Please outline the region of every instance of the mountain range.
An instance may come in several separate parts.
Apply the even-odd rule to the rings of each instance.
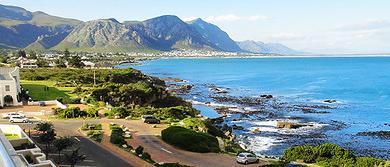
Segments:
[[[74,51],[117,52],[140,51],[168,51],[176,49],[199,49],[232,52],[266,53],[287,54],[298,54],[301,53],[280,44],[266,44],[261,42],[247,41],[237,42],[231,39],[228,34],[215,25],[207,22],[201,19],[185,22],[176,16],[170,15],[166,15],[157,17],[143,21],[126,21],[121,23],[114,19],[101,19],[84,22],[79,20],[59,17],[49,15],[43,12],[31,12],[19,7],[0,5],[0,48],[17,49],[22,48],[36,50],[61,50],[68,49]]]

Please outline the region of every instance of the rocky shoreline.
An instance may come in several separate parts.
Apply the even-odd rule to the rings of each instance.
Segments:
[[[174,78],[166,78],[165,80],[169,86],[169,91],[178,95],[186,99],[196,105],[204,106],[212,109],[221,116],[216,118],[209,118],[210,122],[218,128],[233,141],[241,145],[244,148],[256,152],[259,156],[276,158],[280,156],[286,148],[295,145],[309,144],[314,145],[330,142],[327,135],[329,131],[339,131],[349,127],[346,123],[338,120],[330,120],[323,122],[304,116],[307,114],[312,116],[316,114],[324,115],[333,112],[333,110],[343,107],[343,103],[335,99],[326,99],[313,101],[313,102],[305,100],[299,101],[291,101],[272,94],[259,92],[258,96],[237,96],[233,95],[235,90],[226,87],[222,87],[212,84],[194,84],[188,81]],[[388,132],[361,132],[355,136],[369,136],[387,140],[390,138]],[[364,155],[366,154],[356,147],[356,151]],[[292,116],[299,112],[299,116]]]

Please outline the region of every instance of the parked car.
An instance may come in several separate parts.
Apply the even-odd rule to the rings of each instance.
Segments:
[[[10,117],[16,116],[25,117],[25,115],[20,113],[14,112],[11,112],[7,113],[2,114],[2,117],[5,119],[12,118]]]
[[[158,119],[154,116],[147,116],[142,119],[144,119],[144,123],[153,124],[160,124],[160,120]]]
[[[10,118],[9,122],[14,123],[28,123],[29,121],[29,119],[25,117],[19,116],[14,116],[10,117]]]
[[[152,115],[142,115],[141,117],[142,121],[145,121],[145,118],[150,117],[155,117]]]
[[[259,160],[256,155],[253,154],[248,152],[242,152],[244,153],[239,153],[236,158],[237,163],[247,164],[252,163],[258,163],[259,161]]]

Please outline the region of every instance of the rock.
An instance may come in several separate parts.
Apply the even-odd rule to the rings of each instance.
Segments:
[[[126,134],[125,133],[124,138],[131,138],[131,134]]]
[[[183,85],[177,87],[177,91],[182,93],[187,92],[193,88],[193,85],[187,84]]]
[[[209,86],[209,90],[217,94],[224,94],[228,93],[228,89],[227,91],[228,88],[224,89],[226,88],[220,88],[214,85],[210,85],[212,86]]]
[[[261,132],[260,128],[255,128],[255,129],[251,131],[256,134],[257,134]]]
[[[159,78],[164,81],[178,82],[183,82],[183,80],[176,78],[169,77],[165,78]]]
[[[329,103],[333,103],[338,102],[336,100],[332,99],[326,99],[328,100],[324,100],[324,102]]]
[[[193,86],[194,85],[186,84],[181,87],[186,90],[191,90]]]
[[[239,126],[238,126],[235,124],[231,127],[235,130],[243,130],[244,128],[245,127]]]
[[[226,131],[224,134],[226,135],[224,136],[230,136],[231,134],[231,132],[230,131]]]
[[[273,98],[273,95],[269,95],[265,94],[264,95],[260,95],[260,97],[264,98],[269,99]]]
[[[303,125],[295,123],[282,121],[278,121],[277,124],[277,126],[275,127],[279,128],[283,129],[281,128],[288,129],[296,129],[303,126]]]

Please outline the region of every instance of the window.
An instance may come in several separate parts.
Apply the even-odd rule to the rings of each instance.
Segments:
[[[5,87],[5,91],[10,91],[10,85],[6,85]]]

